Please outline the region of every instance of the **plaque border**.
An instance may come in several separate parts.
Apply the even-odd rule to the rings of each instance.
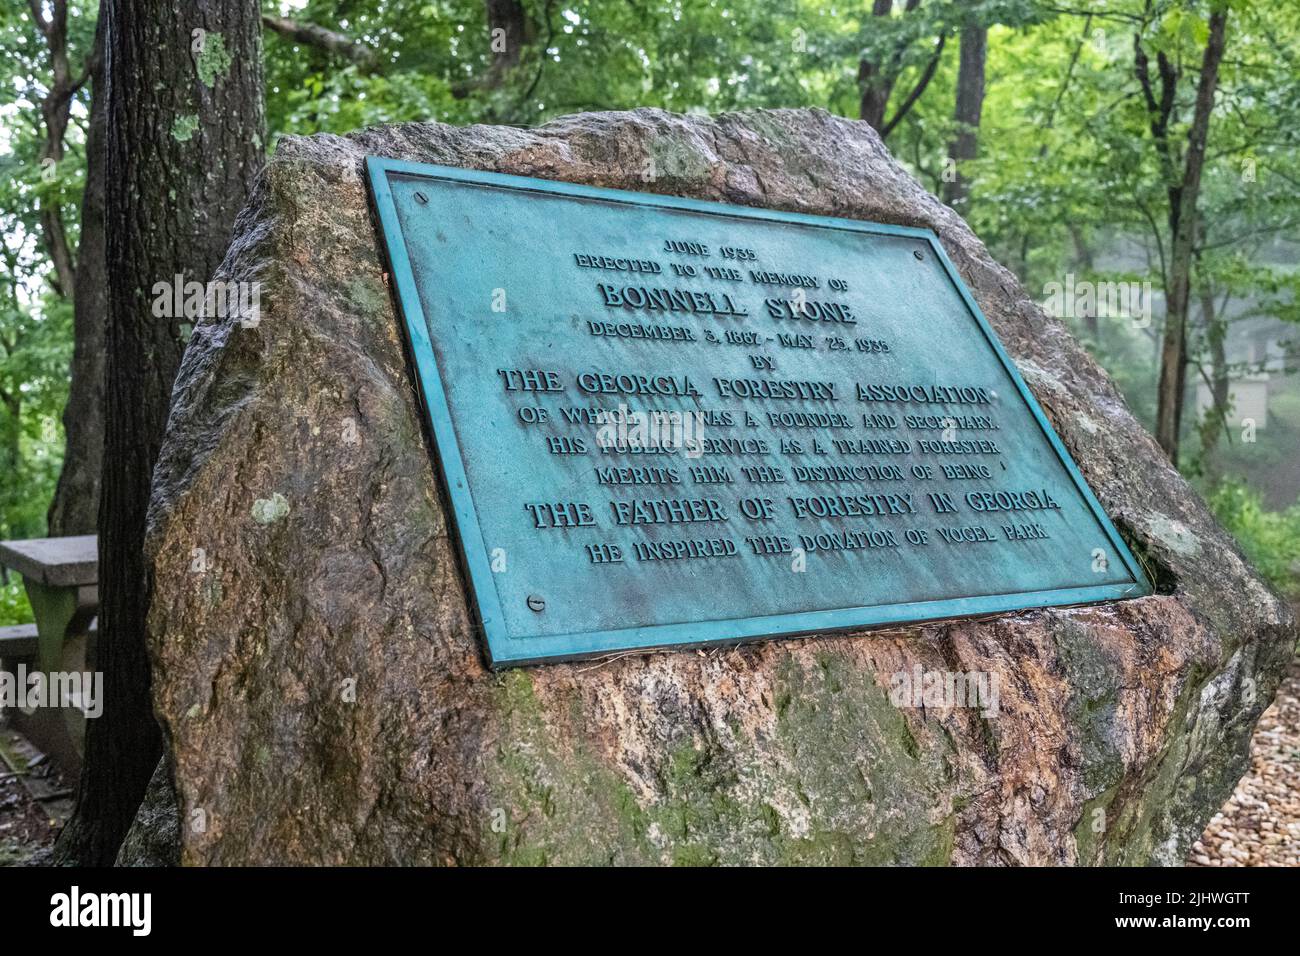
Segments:
[[[470,615],[477,613],[487,662],[494,669],[660,649],[678,649],[878,628],[891,625],[973,617],[1036,608],[1087,604],[1151,595],[1149,579],[1109,519],[944,250],[936,234],[928,229],[758,208],[453,167],[366,156],[366,177],[393,286],[391,290],[405,330],[407,356],[445,494],[459,552],[471,594]],[[633,205],[646,205],[718,216],[842,229],[870,235],[900,236],[925,241],[960,296],[997,360],[1001,363],[1134,582],[1130,584],[1106,584],[1028,592],[999,593],[907,603],[856,607],[521,638],[507,634],[482,532],[389,183],[390,174],[419,177]]]

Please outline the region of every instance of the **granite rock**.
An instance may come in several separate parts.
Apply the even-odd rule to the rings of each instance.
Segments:
[[[641,110],[568,116],[536,129],[415,124],[281,140],[239,222],[221,277],[262,283],[260,322],[214,319],[198,325],[185,356],[153,494],[148,545],[155,590],[149,626],[155,696],[179,799],[181,859],[186,864],[839,864],[1179,864],[1244,771],[1251,729],[1272,697],[1294,645],[1294,622],[1135,419],[1104,372],[991,256],[962,220],[903,171],[867,125],[813,110],[753,111],[708,118]],[[1123,602],[697,651],[662,652],[493,673],[484,666],[437,479],[424,440],[363,178],[363,157],[371,155],[934,229],[1099,499],[1159,586],[1152,596]],[[996,717],[968,708],[897,708],[890,703],[891,675],[916,668],[996,674],[1001,697]]]

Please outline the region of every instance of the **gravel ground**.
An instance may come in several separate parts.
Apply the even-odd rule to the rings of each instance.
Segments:
[[[1188,866],[1300,866],[1300,662],[1293,663],[1287,678],[1279,689],[1276,699],[1261,717],[1251,744],[1251,767],[1221,811],[1212,818],[1200,840],[1194,844],[1187,860]]]

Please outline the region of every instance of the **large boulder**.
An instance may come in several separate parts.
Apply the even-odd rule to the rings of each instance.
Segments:
[[[282,140],[238,224],[222,277],[262,283],[261,322],[246,328],[236,318],[200,323],[186,352],[154,489],[148,543],[155,587],[149,629],[157,712],[163,724],[181,811],[181,861],[192,864],[615,863],[1177,864],[1244,770],[1249,736],[1293,649],[1293,620],[1139,425],[1104,372],[989,254],[961,219],[905,173],[867,125],[810,110],[745,112],[710,118],[644,110],[572,116],[533,130],[418,124]],[[366,154],[934,229],[1093,489],[1158,586],[1153,596],[1106,605],[1038,610],[856,634],[655,653],[494,673],[485,667],[410,379],[362,176]],[[917,668],[995,674],[1001,694],[996,718],[968,708],[899,708],[890,703],[891,675]]]

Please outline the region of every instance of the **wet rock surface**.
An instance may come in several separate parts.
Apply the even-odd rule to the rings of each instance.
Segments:
[[[1111,382],[1058,322],[1048,318],[960,220],[897,166],[869,127],[815,111],[761,111],[704,118],[645,111],[570,116],[534,130],[419,124],[283,140],[239,222],[221,277],[262,283],[260,323],[210,319],[196,329],[178,380],[166,444],[156,473],[148,545],[156,589],[149,624],[157,707],[174,767],[183,863],[615,863],[1179,864],[1246,768],[1249,734],[1274,692],[1294,642],[1293,621],[1131,415]],[[1106,510],[1150,569],[1162,592],[1132,601],[709,650],[635,654],[493,674],[484,667],[419,416],[367,200],[362,164],[366,154],[934,229]],[[889,698],[892,674],[922,671],[978,672],[998,681],[999,709],[894,707]]]

